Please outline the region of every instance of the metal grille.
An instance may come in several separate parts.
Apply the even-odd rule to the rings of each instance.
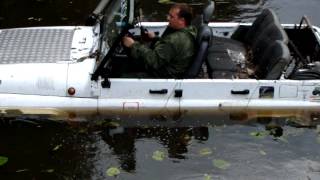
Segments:
[[[53,63],[59,61],[70,61],[70,54],[74,30],[62,29],[10,29],[6,30],[0,30],[0,64],[27,63]]]

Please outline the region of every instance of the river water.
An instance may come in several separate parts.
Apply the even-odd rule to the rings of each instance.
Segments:
[[[147,118],[139,117],[121,117],[114,119],[96,119],[91,122],[49,122],[45,119],[38,119],[28,124],[25,119],[20,120],[0,121],[0,179],[109,179],[160,179],[184,180],[243,179],[295,179],[299,180],[320,179],[320,140],[319,113],[300,112],[296,117],[282,117],[278,114],[274,114],[269,117],[256,117],[254,112],[245,112],[241,114],[228,114],[209,116],[190,116],[177,119],[162,117]],[[0,0],[0,28],[52,25],[72,25],[83,24],[87,16],[97,4],[97,0],[55,0]],[[216,6],[213,21],[226,21],[249,22],[266,7],[271,8],[277,13],[282,23],[298,23],[303,15],[307,15],[313,24],[320,25],[319,9],[320,1],[316,0],[293,1],[287,0],[218,0]],[[155,0],[141,0],[145,20],[153,21],[164,20],[169,5],[162,4]],[[189,1],[197,9],[203,1]],[[7,158],[7,162],[2,164],[3,158]]]

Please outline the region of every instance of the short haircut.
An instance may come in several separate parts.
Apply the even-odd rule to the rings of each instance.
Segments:
[[[178,3],[174,4],[171,8],[172,9],[174,8],[179,9],[179,13],[178,14],[179,18],[184,18],[186,22],[186,24],[188,27],[191,23],[193,16],[193,11],[191,7],[185,3]]]

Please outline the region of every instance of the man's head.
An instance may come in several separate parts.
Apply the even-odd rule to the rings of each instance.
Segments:
[[[193,15],[191,7],[184,3],[178,3],[174,5],[173,5],[170,10],[167,18],[169,22],[169,26],[174,29],[180,29],[185,28],[185,27],[190,25],[191,24],[192,16]]]

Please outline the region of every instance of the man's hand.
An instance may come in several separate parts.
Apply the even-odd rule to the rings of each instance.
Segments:
[[[126,36],[124,38],[123,36],[122,42],[123,40],[123,45],[126,47],[131,48],[135,41],[130,37]]]
[[[151,39],[152,39],[156,37],[156,34],[155,33],[151,31],[152,32],[147,32],[148,37]]]

